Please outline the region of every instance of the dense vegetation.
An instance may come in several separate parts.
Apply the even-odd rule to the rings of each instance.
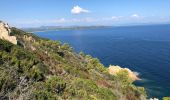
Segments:
[[[120,72],[117,76],[113,76],[109,74],[107,68],[102,64],[100,62],[97,58],[94,58],[89,55],[87,55],[82,52],[78,54],[74,52],[72,48],[67,44],[63,44],[58,41],[54,41],[37,37],[30,33],[26,33],[22,31],[12,27],[12,34],[16,36],[18,40],[18,45],[14,45],[9,42],[4,40],[0,40],[0,99],[10,99],[17,100],[15,99],[34,100],[54,100],[61,99],[92,100],[139,100],[145,100],[146,96],[145,91],[143,87],[137,87],[133,85],[133,81],[129,79],[126,71]]]

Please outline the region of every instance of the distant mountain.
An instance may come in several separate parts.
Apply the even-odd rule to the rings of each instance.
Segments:
[[[112,26],[40,26],[42,27],[28,28],[20,28],[23,30],[27,32],[32,32],[39,31],[43,31],[56,30],[61,30],[74,29],[76,30],[81,29],[90,29],[99,28],[110,27]]]

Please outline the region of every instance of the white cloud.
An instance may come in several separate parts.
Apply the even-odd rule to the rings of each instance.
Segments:
[[[121,19],[122,18],[124,17],[122,16],[112,16],[111,19],[115,21],[117,21]]]
[[[97,20],[93,18],[87,18],[89,17],[85,18],[76,18],[64,19],[66,18],[54,19],[45,21],[43,22],[50,23],[73,23],[86,22],[93,22]]]
[[[78,18],[80,19],[75,18],[73,19],[69,19],[70,22],[94,22],[98,19],[90,18]]]
[[[84,9],[78,6],[74,6],[71,11],[72,14],[76,14],[87,13],[90,11],[85,9]]]
[[[116,19],[117,21],[118,17],[116,16],[112,16],[111,19],[115,20]]]
[[[140,18],[142,17],[137,14],[133,14],[132,16],[131,14],[131,18]]]
[[[49,22],[62,23],[66,22],[68,21],[64,18],[59,18],[61,19],[52,20],[46,21]]]

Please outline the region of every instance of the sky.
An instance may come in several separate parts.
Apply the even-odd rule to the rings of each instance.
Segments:
[[[0,20],[4,21],[15,27],[28,27],[51,26],[70,26],[74,25],[79,26],[102,25],[114,25],[112,26],[121,25],[143,24],[164,23],[170,23],[170,11],[169,13],[170,7],[170,0],[1,0],[0,5]]]

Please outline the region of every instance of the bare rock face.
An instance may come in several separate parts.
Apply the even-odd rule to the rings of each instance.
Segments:
[[[11,30],[8,24],[4,23],[1,21],[0,22],[0,39],[3,39],[8,41],[14,44],[17,44],[17,40],[15,36],[10,36],[11,32]]]
[[[111,75],[115,75],[115,76],[122,70],[126,70],[128,73],[129,78],[130,78],[135,81],[136,80],[140,80],[140,78],[138,78],[138,74],[135,72],[134,72],[127,68],[122,68],[119,66],[109,66],[108,70]]]

